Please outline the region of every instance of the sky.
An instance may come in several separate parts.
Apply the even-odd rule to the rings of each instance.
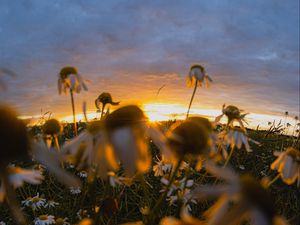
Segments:
[[[71,114],[70,95],[58,95],[57,86],[58,73],[63,66],[70,65],[78,67],[80,73],[86,80],[89,90],[75,96],[76,112],[82,112],[82,102],[86,100],[90,113],[95,111],[94,100],[102,92],[110,92],[114,100],[126,104],[139,104],[150,112],[162,110],[166,113],[175,114],[174,109],[180,109],[178,113],[184,115],[193,90],[186,86],[186,77],[191,64],[198,63],[203,65],[213,81],[209,88],[198,88],[192,108],[194,113],[209,112],[213,115],[220,113],[223,104],[232,104],[252,114],[281,116],[287,110],[291,116],[299,116],[299,0],[247,0],[243,1],[233,0],[209,0],[205,1],[195,0],[150,1],[116,0],[103,1],[89,0],[21,0],[17,1],[0,0],[0,68],[7,68],[17,73],[15,78],[0,73],[0,79],[7,85],[7,91],[0,91],[0,102],[12,105],[23,116],[37,116],[44,112],[51,111],[54,117],[62,118]],[[157,97],[157,90],[164,85]]]

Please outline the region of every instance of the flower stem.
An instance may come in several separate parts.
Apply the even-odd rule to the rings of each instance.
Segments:
[[[152,210],[148,220],[145,224],[150,225],[154,224],[155,220],[157,216],[156,212],[158,211],[161,206],[161,205],[166,198],[170,188],[172,185],[176,177],[176,175],[178,171],[183,160],[183,158],[180,158],[175,168],[167,186],[165,192],[161,195],[159,199],[156,203]]]
[[[231,147],[231,149],[229,155],[226,160],[223,167],[225,168],[229,162],[232,156],[234,149],[234,147]]]
[[[280,173],[270,181],[267,185],[267,187],[269,187],[279,179],[280,175]]]
[[[76,122],[75,111],[74,98],[72,89],[70,87],[70,92],[72,107],[73,116],[74,130],[75,136],[77,136],[77,126]]]
[[[186,118],[188,118],[191,106],[196,92],[198,85],[198,80],[196,80],[194,88],[191,99],[189,105],[187,113]]]
[[[105,104],[102,104],[101,115],[100,120],[102,120],[105,106]]]

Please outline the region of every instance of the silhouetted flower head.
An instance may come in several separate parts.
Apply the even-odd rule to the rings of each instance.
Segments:
[[[212,80],[207,74],[205,69],[202,65],[196,64],[191,66],[188,76],[187,81],[188,86],[190,86],[194,85],[196,80],[201,87],[203,83],[204,82],[207,87],[210,84],[208,83],[213,81]]]
[[[17,118],[17,114],[11,108],[4,106],[0,106],[0,122],[1,126],[0,133],[0,141],[1,145],[0,158],[0,170],[7,166],[11,162],[17,160],[28,160],[28,154],[30,147],[30,141],[27,132],[25,124],[21,120]]]
[[[62,91],[65,93],[70,89],[75,92],[78,93],[80,92],[82,88],[86,91],[88,90],[88,89],[84,81],[81,76],[78,72],[78,70],[76,67],[68,66],[66,67],[64,67],[60,70],[58,82],[58,90],[60,95]]]
[[[100,102],[103,106],[103,108],[104,108],[106,104],[117,105],[120,103],[118,102],[114,102],[112,99],[112,97],[110,93],[104,92],[102,93],[101,93],[95,101],[95,105],[97,109],[100,109]]]
[[[208,148],[208,141],[209,135],[207,129],[202,125],[197,122],[190,120],[188,120],[181,123],[175,124],[171,127],[167,135],[167,140],[171,150],[175,152],[178,157],[181,157],[187,154],[197,155],[204,154]]]
[[[56,135],[60,133],[62,129],[62,127],[59,121],[55,119],[51,119],[47,120],[43,126],[43,130],[44,134],[51,135]]]

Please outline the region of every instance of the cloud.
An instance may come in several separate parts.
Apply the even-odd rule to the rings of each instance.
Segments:
[[[158,101],[153,93],[162,85],[166,84],[165,90],[160,93],[159,101],[178,102],[184,104],[189,100],[191,90],[185,87],[185,76],[191,63],[203,63],[215,81],[210,90],[200,90],[194,105],[209,107],[217,107],[224,102],[240,105],[247,109],[259,112],[278,113],[282,111],[299,113],[299,2],[295,0],[284,2],[278,0],[272,1],[200,1],[120,1],[41,1],[35,0],[13,1],[6,0],[0,2],[0,66],[9,68],[19,74],[16,80],[4,78],[9,88],[7,92],[1,93],[4,100],[14,105],[24,114],[35,114],[43,107],[56,112],[68,112],[67,97],[58,96],[56,88],[57,73],[62,66],[71,64],[77,66],[84,77],[90,80],[90,92],[77,96],[78,109],[83,99],[91,101],[102,91],[110,91],[118,98],[124,100]]]

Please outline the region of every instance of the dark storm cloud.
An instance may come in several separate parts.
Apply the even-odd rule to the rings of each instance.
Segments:
[[[287,111],[298,113],[299,107],[299,0],[284,1],[220,1],[102,1],[41,1],[37,0],[15,1],[0,1],[0,67],[6,67],[18,73],[17,79],[4,78],[9,88],[7,92],[1,94],[4,100],[13,104],[24,114],[35,114],[42,107],[55,111],[64,110],[68,98],[57,96],[56,75],[61,67],[68,64],[76,65],[87,79],[91,80],[89,92],[79,96],[78,102],[89,97],[94,98],[101,90],[112,91],[119,97],[130,99],[135,97],[129,91],[140,94],[144,92],[150,94],[167,82],[165,101],[186,101],[190,94],[190,90],[184,87],[185,77],[191,63],[202,62],[215,81],[211,89],[204,91],[198,97],[201,102],[214,107],[224,102],[238,104],[249,110],[272,113]]]

